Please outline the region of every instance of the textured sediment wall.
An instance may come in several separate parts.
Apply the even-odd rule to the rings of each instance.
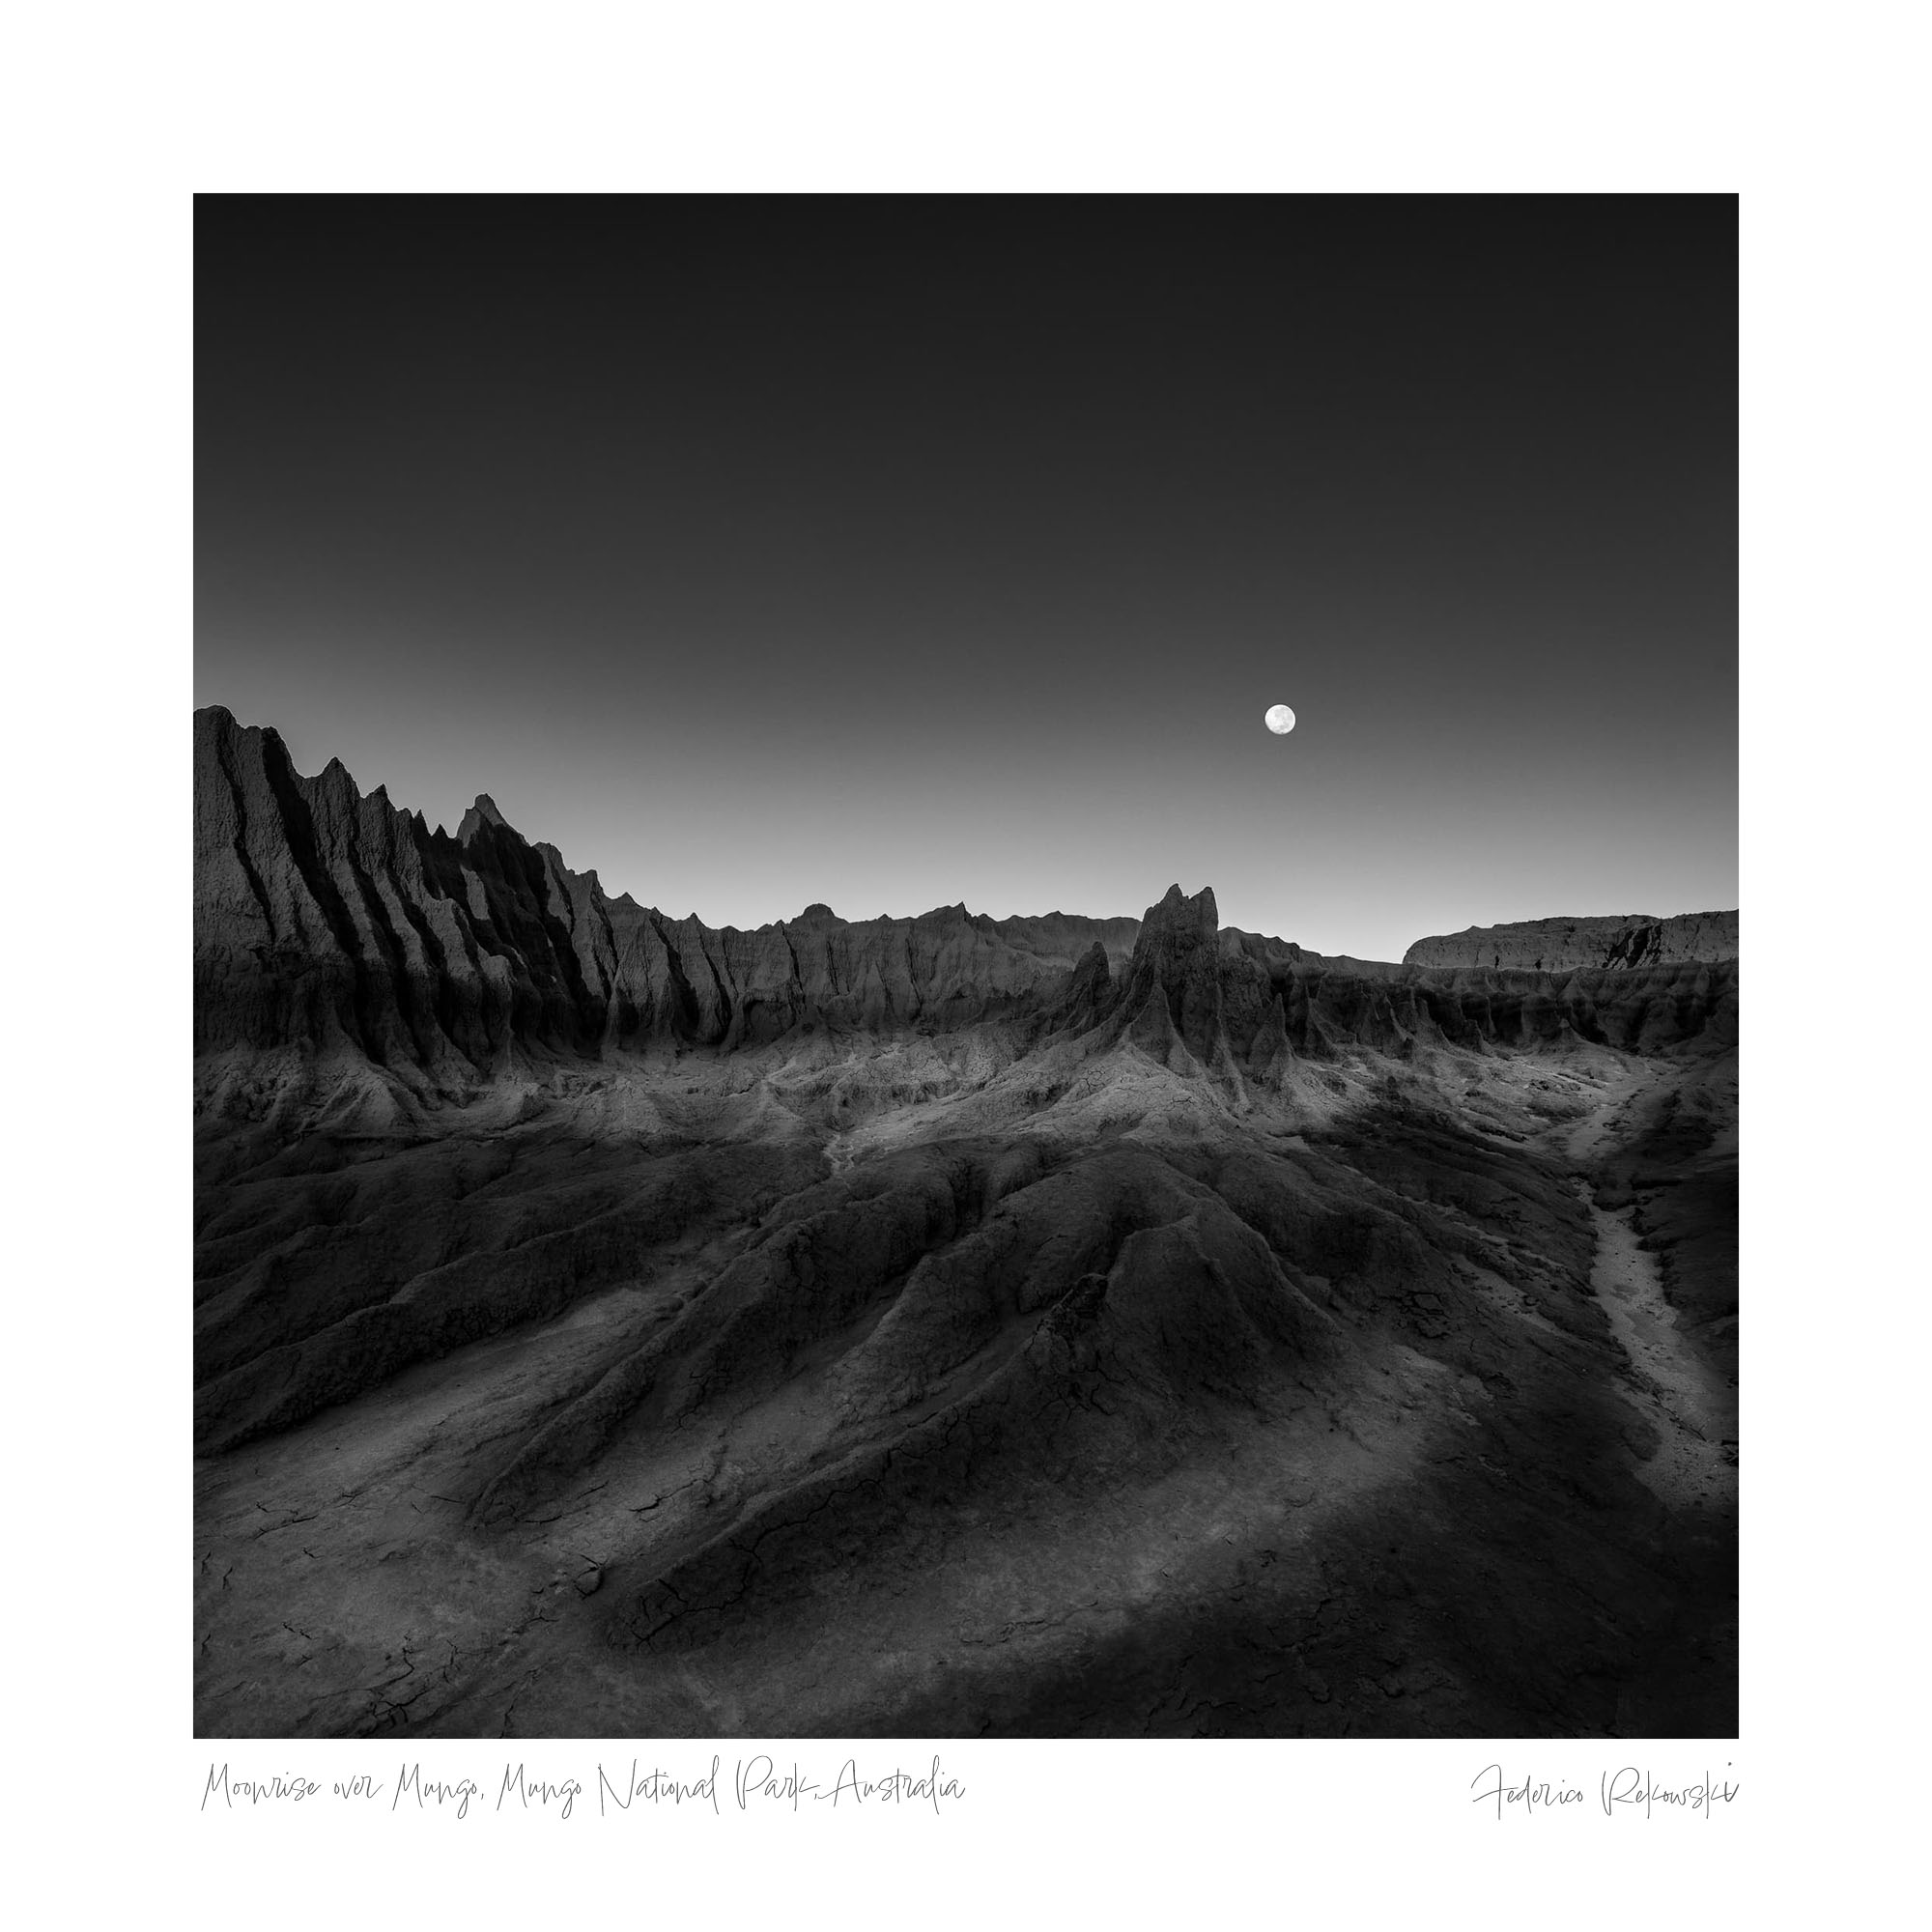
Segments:
[[[1432,936],[1415,942],[1403,956],[1406,966],[1515,968],[1552,972],[1588,968],[1618,970],[1698,961],[1726,961],[1739,957],[1738,912],[1733,910],[1679,915],[1662,919],[1641,914],[1595,917],[1553,918],[1490,926],[1472,926],[1455,934]]]
[[[195,994],[197,1049],[356,1046],[381,1065],[485,1066],[511,1042],[578,1052],[675,1041],[726,1046],[775,1037],[805,1021],[879,1029],[922,1020],[959,1025],[1007,1009],[1048,983],[1059,985],[1091,948],[1118,962],[1131,953],[1139,923],[1058,914],[996,921],[953,905],[908,919],[847,923],[816,904],[797,919],[751,931],[714,928],[605,894],[595,874],[571,872],[554,847],[525,841],[482,797],[453,837],[392,805],[383,789],[363,797],[338,761],[311,780],[295,772],[279,736],[211,707],[195,717]]]
[[[1177,885],[1140,920],[1051,915],[997,921],[954,905],[909,919],[848,923],[817,904],[796,919],[748,932],[671,919],[568,868],[554,846],[526,842],[483,796],[452,836],[391,805],[383,789],[363,797],[338,761],[311,780],[295,773],[280,738],[213,708],[196,714],[195,1027],[197,1051],[344,1054],[434,1086],[471,1086],[512,1049],[593,1057],[678,1044],[728,1051],[812,1028],[881,1033],[912,1027],[951,1031],[1000,1018],[1065,1034],[1103,1028],[1160,1057],[1182,1051],[1208,1068],[1266,1081],[1289,1060],[1358,1046],[1398,1053],[1415,1041],[1530,1041],[1565,1034],[1624,1045],[1660,1045],[1735,1021],[1735,971],[1719,962],[1735,957],[1735,915],[1658,924],[1557,920],[1418,945],[1405,966],[1322,958],[1285,941],[1221,928],[1211,889],[1185,898]]]

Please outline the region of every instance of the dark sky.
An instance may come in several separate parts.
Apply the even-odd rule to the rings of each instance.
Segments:
[[[755,925],[822,899],[851,919],[963,901],[977,911],[1138,914],[1172,882],[1215,887],[1224,921],[1330,951],[1391,958],[1423,933],[1552,913],[1685,912],[1736,905],[1736,202],[1730,198],[1534,199],[289,201],[201,197],[196,220],[197,698],[280,729],[304,771],[339,755],[359,782],[451,827],[479,789],[522,831],[670,914]],[[1287,739],[1261,724],[1277,699],[1299,716]]]

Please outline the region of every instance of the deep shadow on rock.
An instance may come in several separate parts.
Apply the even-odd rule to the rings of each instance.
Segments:
[[[1595,1272],[1604,1213],[1631,1214],[1672,1315],[1651,1340],[1698,1376],[1736,1377],[1736,962],[1679,959],[1559,972],[1337,961],[1219,924],[1212,893],[1171,891],[1139,920],[980,920],[961,908],[850,925],[820,905],[755,934],[718,931],[611,898],[480,801],[452,838],[328,772],[301,780],[274,737],[208,712],[197,717],[197,1730],[215,1735],[1729,1735],[1736,1730],[1735,1482],[1678,1495],[1655,1480],[1675,1422],[1619,1338]]]

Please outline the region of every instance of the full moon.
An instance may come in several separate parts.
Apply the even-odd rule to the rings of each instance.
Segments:
[[[1295,724],[1295,716],[1293,710],[1286,705],[1277,703],[1269,708],[1265,714],[1265,723],[1270,732],[1280,735],[1290,732]]]

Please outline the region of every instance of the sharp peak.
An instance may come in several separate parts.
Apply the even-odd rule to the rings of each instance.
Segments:
[[[513,831],[488,793],[479,793],[473,805],[466,811],[457,831],[458,841],[468,844],[487,826]]]
[[[1160,901],[1149,908],[1148,918],[1163,910],[1178,910],[1187,906],[1213,915],[1218,924],[1218,907],[1213,889],[1207,885],[1191,896],[1183,893],[1181,886],[1177,882],[1171,886]]]

